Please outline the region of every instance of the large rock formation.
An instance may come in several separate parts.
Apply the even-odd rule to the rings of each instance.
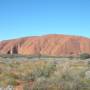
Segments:
[[[77,36],[62,35],[58,35],[54,34],[54,35],[36,36],[23,38],[11,40],[1,41],[0,44],[0,54],[15,54],[30,55],[39,55],[54,56],[65,56],[74,55],[78,55],[82,53],[89,53],[90,55],[90,39],[88,38]]]

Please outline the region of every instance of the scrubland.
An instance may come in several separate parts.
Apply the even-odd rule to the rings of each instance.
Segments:
[[[90,60],[88,59],[83,60],[79,58],[70,58],[72,57],[66,58],[36,58],[38,59],[34,58],[27,57],[29,58],[15,57],[0,57],[0,88],[6,88],[11,85],[14,89],[15,90],[90,90]]]

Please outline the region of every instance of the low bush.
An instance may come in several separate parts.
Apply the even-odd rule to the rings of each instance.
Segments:
[[[80,58],[82,59],[86,59],[90,58],[90,54],[86,53],[82,53],[84,54],[80,54]]]

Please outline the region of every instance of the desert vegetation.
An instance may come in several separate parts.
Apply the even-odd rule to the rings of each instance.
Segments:
[[[80,58],[82,59],[86,59],[90,58],[90,54],[86,53],[82,53],[81,55],[80,53]]]
[[[58,58],[58,61],[57,58],[46,60],[41,59],[35,60],[30,60],[30,56],[29,58],[20,58],[19,56],[19,59],[27,59],[25,60],[17,60],[18,58],[16,57],[12,58],[11,56],[10,58],[4,57],[0,57],[0,87],[3,88],[8,88],[6,87],[11,86],[16,90],[90,90],[90,60],[81,60],[81,58],[71,58],[73,59],[67,58]]]

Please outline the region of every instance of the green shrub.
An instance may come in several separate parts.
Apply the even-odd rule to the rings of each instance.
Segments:
[[[31,74],[27,74],[26,76],[22,77],[22,80],[28,83],[28,82],[33,81],[35,80],[35,76]]]
[[[51,74],[55,71],[56,67],[57,66],[53,63],[49,63],[44,66],[37,68],[34,69],[32,73],[32,74],[35,78],[42,77],[50,77]]]
[[[23,90],[31,90],[30,87],[29,83],[25,83],[23,87]]]
[[[80,54],[80,58],[82,59],[86,59],[90,58],[90,54],[86,53],[82,53],[84,54]]]
[[[7,80],[7,84],[9,85],[16,86],[20,84],[17,82],[18,81],[12,78],[11,78]]]

